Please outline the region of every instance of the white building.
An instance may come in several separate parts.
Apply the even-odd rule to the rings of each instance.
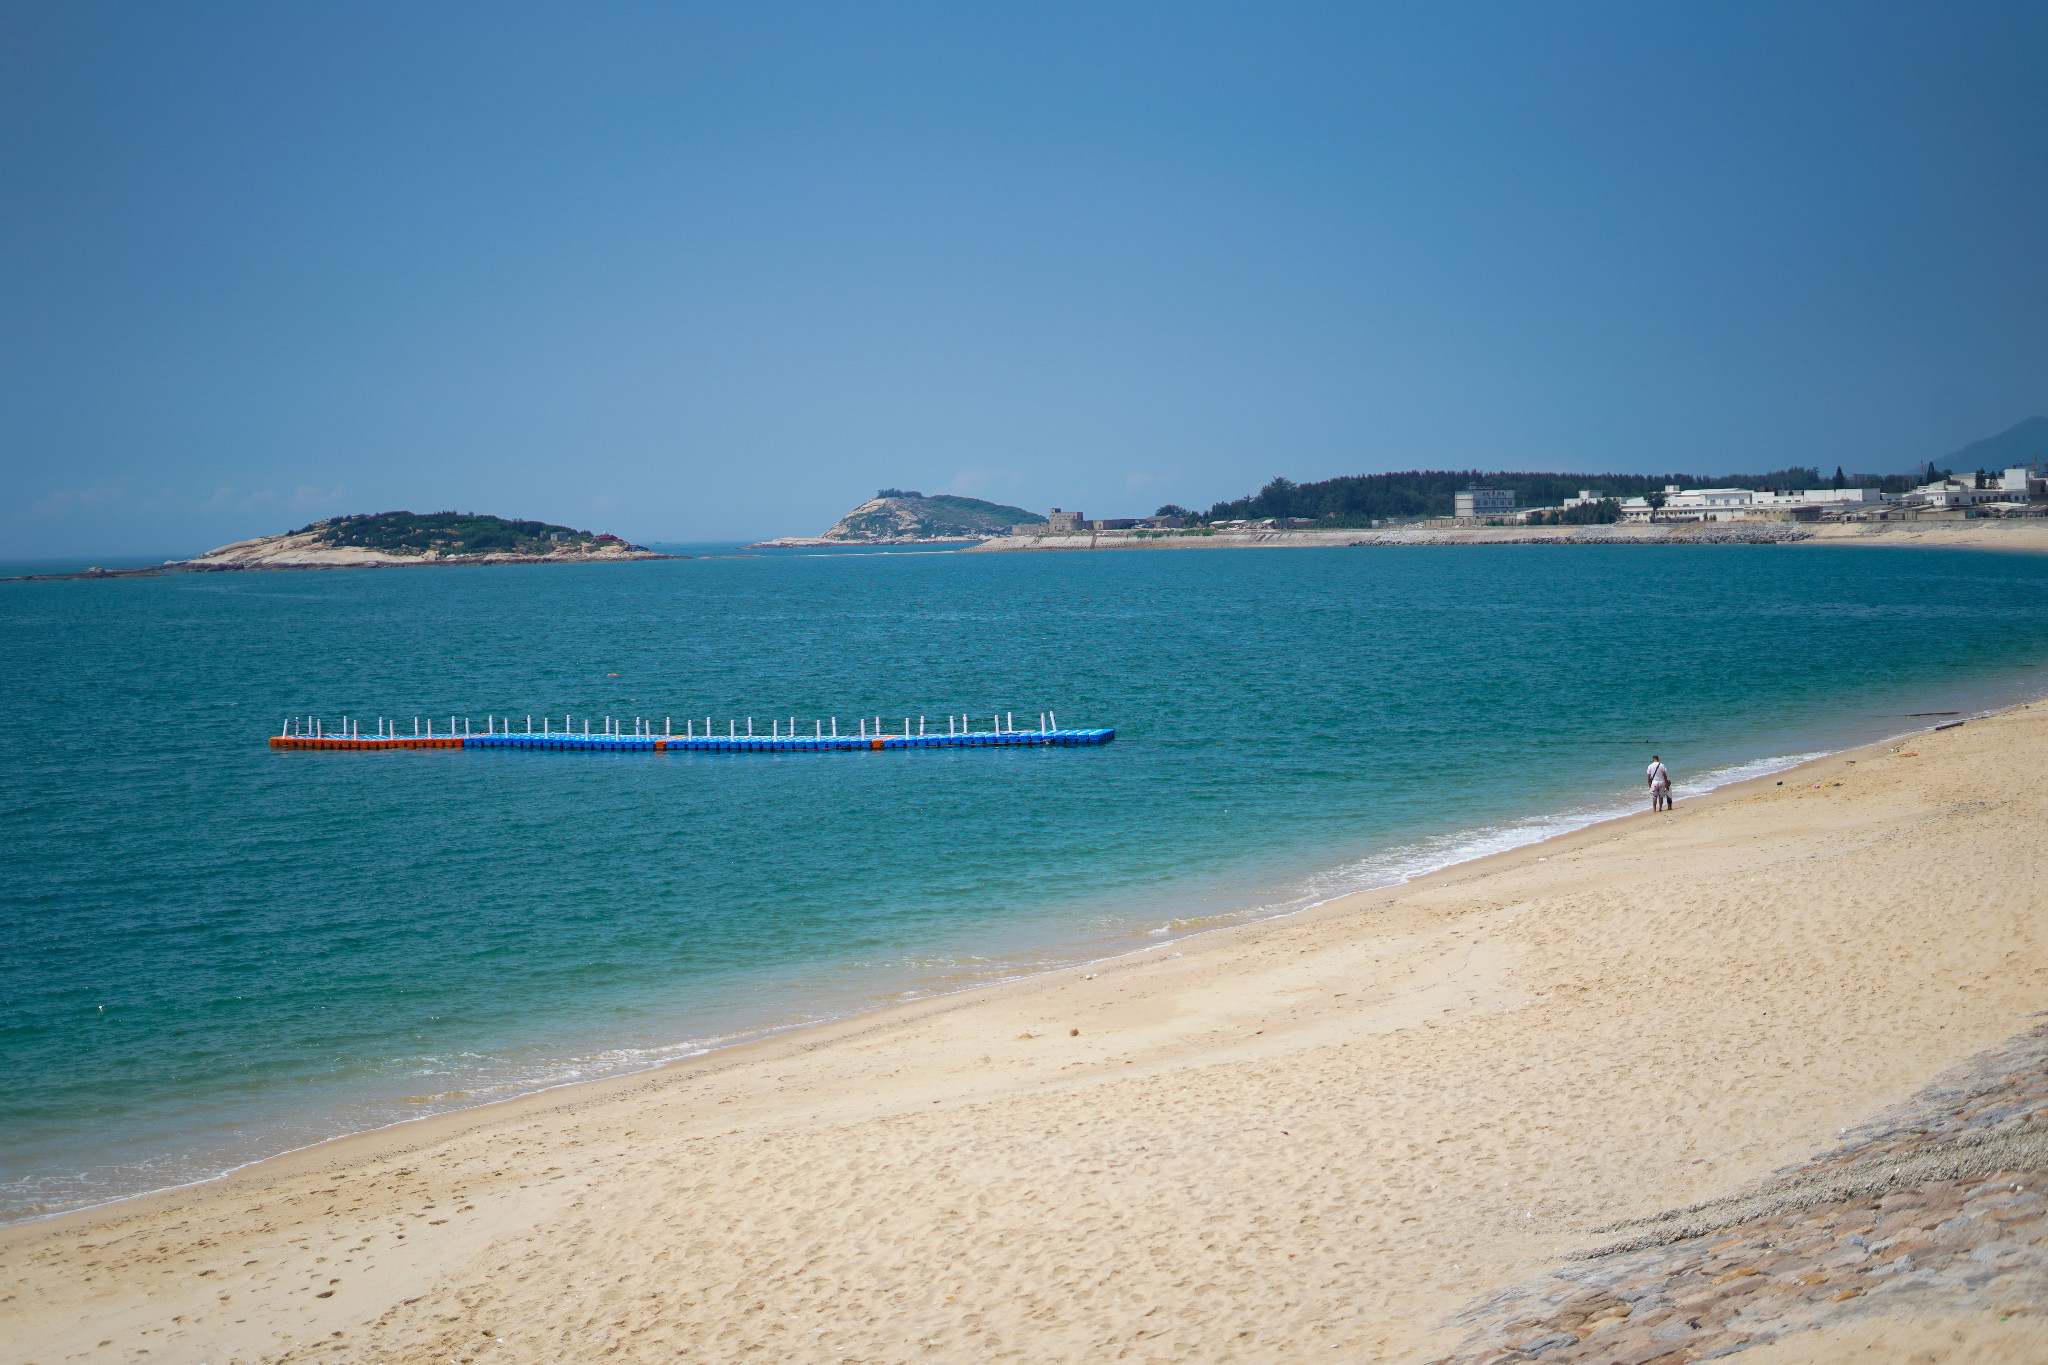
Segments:
[[[2044,477],[2041,466],[2014,466],[2005,469],[1999,477],[1998,487],[2004,501],[2023,502],[2048,496],[2048,477]]]
[[[1883,503],[1887,497],[1876,488],[1830,488],[1781,493],[1759,494],[1760,499],[1772,499],[1782,503],[1796,502],[1801,505],[1838,505],[1847,506]]]
[[[2011,500],[2011,496],[2003,488],[1996,486],[1980,489],[1976,487],[1974,478],[1946,479],[1917,487],[1901,497],[1902,503],[1909,507],[1936,509],[1966,508],[1991,503]]]
[[[1510,513],[1514,510],[1516,495],[1512,490],[1495,489],[1481,486],[1474,486],[1454,492],[1454,515],[1460,518],[1498,516]]]
[[[1630,498],[1622,502],[1622,519],[1626,522],[1690,522],[1777,519],[1803,508],[1838,508],[1843,510],[1888,501],[1878,490],[1869,488],[1821,489],[1784,491],[1731,488],[1689,489],[1667,484],[1662,509],[1653,509],[1646,498]]]
[[[1685,522],[1735,520],[1739,512],[1750,507],[1757,495],[1753,490],[1735,488],[1683,489],[1677,485],[1666,485],[1662,509],[1653,509],[1647,498],[1629,498],[1622,503],[1623,521],[1652,521]]]
[[[1050,510],[1045,530],[1049,533],[1074,533],[1085,519],[1080,512],[1065,512],[1056,507]]]

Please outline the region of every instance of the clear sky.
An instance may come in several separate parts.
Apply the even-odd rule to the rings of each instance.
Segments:
[[[1901,471],[2048,407],[2048,5],[2028,4],[895,4],[20,3],[0,7],[0,554],[187,553],[344,511],[478,509],[667,541],[816,533],[882,484],[1120,516],[1245,494],[1267,480],[1422,467],[1714,473],[1801,464]]]

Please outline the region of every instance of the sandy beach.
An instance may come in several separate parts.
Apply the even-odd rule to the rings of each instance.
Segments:
[[[884,1012],[616,1081],[563,1090],[327,1144],[211,1182],[0,1233],[4,1360],[539,1362],[580,1359],[1162,1361],[1689,1360],[1732,1339],[1754,1360],[2048,1360],[2048,1299],[2017,1265],[2027,1235],[1947,1244],[1978,1204],[1923,1230],[1897,1198],[1861,1223],[1848,1185],[1772,1205],[1757,1263],[1717,1272],[1741,1231],[1630,1253],[1696,1259],[1657,1296],[1516,1319],[1485,1306],[1617,1238],[1608,1226],[1727,1197],[1819,1153],[1956,1065],[2029,1032],[2048,1003],[2048,939],[2038,875],[2048,863],[2048,709],[2036,706],[1849,754],[1373,893],[1114,961]],[[2002,1272],[1983,1289],[1925,1279],[1917,1297],[1879,1293],[1883,1244]],[[1981,1163],[1928,1196],[2029,1210],[2037,1197]],[[1744,1339],[1737,1294],[1811,1307]],[[1780,1263],[1797,1220],[1821,1230],[1789,1270]]]

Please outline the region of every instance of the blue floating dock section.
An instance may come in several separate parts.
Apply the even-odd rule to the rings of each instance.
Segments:
[[[484,748],[754,752],[889,750],[931,748],[1069,746],[1103,744],[1115,739],[1114,728],[1035,731],[974,732],[944,735],[887,735],[860,737],[744,736],[712,737],[585,735],[503,733],[460,738],[464,748]]]
[[[755,752],[864,751],[935,748],[1080,746],[1106,744],[1116,737],[1113,727],[1019,731],[968,732],[938,735],[796,736],[697,736],[548,733],[499,733],[427,736],[294,735],[272,736],[269,742],[273,748],[367,750],[427,748],[512,748],[516,749]]]

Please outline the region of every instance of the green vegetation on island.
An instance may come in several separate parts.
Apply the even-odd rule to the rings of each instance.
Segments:
[[[972,538],[1005,533],[1014,525],[1044,523],[1045,516],[1020,508],[952,494],[927,497],[918,491],[886,488],[879,490],[876,497],[848,514],[824,534],[827,540],[904,540]]]
[[[287,534],[312,536],[315,543],[343,548],[357,548],[397,555],[438,555],[499,554],[539,555],[625,544],[619,537],[544,522],[451,511],[424,514],[398,511],[335,517],[313,523]]]

